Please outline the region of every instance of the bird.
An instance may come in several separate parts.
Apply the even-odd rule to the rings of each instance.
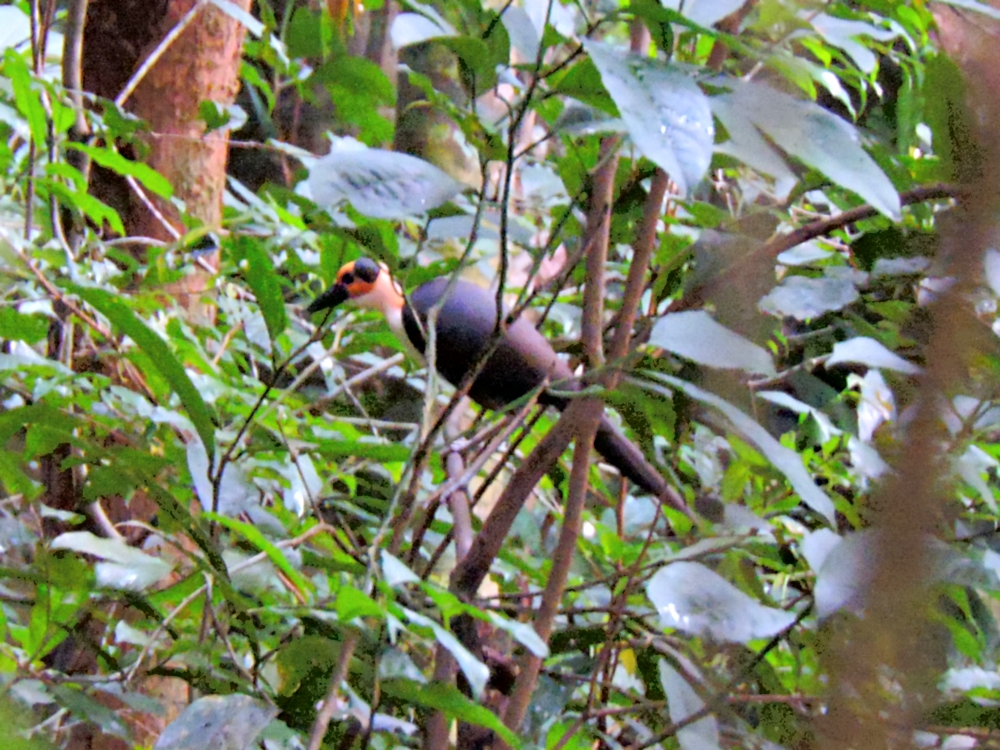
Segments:
[[[439,305],[435,326],[435,369],[454,386],[459,388],[467,373],[478,364],[493,341],[497,326],[497,301],[494,293],[467,280],[440,277],[427,281],[406,295],[386,266],[364,256],[344,264],[337,273],[335,283],[317,297],[307,308],[308,314],[333,309],[347,301],[360,308],[378,310],[409,354],[418,362],[425,363],[427,319],[431,309]],[[556,384],[562,393],[582,389],[567,363],[559,357],[547,339],[525,317],[518,317],[507,326],[467,392],[470,398],[481,406],[496,411],[546,385],[539,395],[539,403],[563,410],[570,400],[549,386]],[[625,477],[646,492],[661,498],[669,492],[665,479],[647,460],[641,451],[603,414],[594,441],[594,448]]]

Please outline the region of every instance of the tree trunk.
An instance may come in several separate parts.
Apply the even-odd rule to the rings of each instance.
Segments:
[[[215,6],[201,0],[104,0],[89,4],[83,59],[83,88],[105,98],[116,99],[146,60],[154,61],[124,105],[151,125],[149,164],[172,183],[175,199],[184,203],[187,215],[212,228],[220,224],[228,144],[228,130],[207,133],[198,112],[202,101],[214,101],[226,107],[234,102],[238,87],[244,27]],[[119,181],[113,185],[100,174],[93,191],[120,211],[129,234],[173,242],[186,232],[175,205],[138,193],[136,187],[123,187]],[[200,296],[208,286],[218,258],[210,255],[198,268],[168,290],[195,320],[211,320],[211,307],[199,304]],[[187,27],[164,48],[162,42],[170,32],[185,22]],[[235,5],[249,11],[251,0],[235,0]]]
[[[150,124],[148,163],[171,182],[175,199],[183,203],[185,215],[207,227],[217,227],[221,219],[229,131],[205,133],[205,125],[199,118],[199,104],[208,99],[227,106],[233,102],[238,88],[244,26],[205,0],[73,0],[72,13],[86,11],[82,49],[78,69],[71,57],[64,72],[68,87],[89,92],[108,100],[119,99],[127,109]],[[139,185],[129,185],[121,176],[93,165],[90,171],[90,192],[120,212],[128,235],[173,241],[185,234],[185,226],[175,205],[140,192]],[[162,717],[144,713],[139,721],[131,722],[136,741],[148,746],[190,700],[187,683],[177,679],[146,677],[141,689],[159,700],[166,710]],[[194,321],[212,321],[215,305],[201,303],[201,294],[209,285],[219,262],[215,254],[167,290]],[[101,619],[80,623],[79,631],[57,655],[67,672],[90,672],[96,667],[93,647],[88,648],[85,630]],[[109,750],[126,745],[90,723],[76,726],[68,746],[75,750]],[[54,470],[47,478],[47,499],[66,497],[76,505],[80,502],[68,471],[61,471],[58,452],[49,463]],[[135,520],[149,520],[155,511],[151,503],[144,511],[135,501],[119,509]],[[248,11],[252,0],[231,0],[236,6]],[[100,642],[100,630],[89,634],[91,642]],[[125,146],[122,153],[135,158]],[[132,95],[122,92],[134,86]],[[175,38],[167,36],[180,29]]]
[[[152,130],[152,152],[148,163],[173,184],[176,198],[183,201],[188,215],[209,227],[217,227],[221,220],[228,148],[228,130],[207,133],[198,111],[202,101],[214,101],[225,107],[233,103],[238,92],[241,52],[245,28],[212,4],[203,3],[195,19],[165,51],[139,85],[133,98],[135,113],[148,122]],[[214,318],[212,306],[200,304],[201,296],[218,266],[218,256],[214,253],[206,259],[208,268],[198,267],[170,290],[193,320],[208,321]],[[138,235],[170,240],[185,232],[173,205],[153,199],[162,216],[148,209],[137,213],[133,229]],[[196,0],[170,0],[166,16],[166,26],[173,29],[196,4]],[[238,0],[236,4],[248,12],[251,0]]]

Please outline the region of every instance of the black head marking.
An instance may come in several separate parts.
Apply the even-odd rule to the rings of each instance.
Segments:
[[[354,274],[360,280],[369,283],[373,283],[376,279],[380,272],[380,267],[376,262],[366,257],[361,257],[356,260],[354,264]]]

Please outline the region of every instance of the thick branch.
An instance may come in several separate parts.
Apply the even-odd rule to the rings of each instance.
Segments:
[[[682,303],[674,308],[675,311],[694,308],[721,293],[728,287],[738,284],[739,279],[751,268],[772,260],[785,251],[816,238],[828,236],[834,232],[856,222],[877,217],[881,214],[875,207],[866,204],[843,212],[835,216],[818,220],[783,235],[773,238],[753,252],[743,256],[725,270],[688,295]],[[901,206],[940,200],[959,199],[964,195],[962,189],[956,185],[941,184],[914,189],[900,194]]]
[[[582,404],[580,427],[573,456],[568,497],[559,538],[541,604],[535,618],[534,629],[547,644],[560,607],[582,524],[582,516],[588,490],[591,448],[603,408],[600,400],[586,399]],[[540,657],[528,653],[521,663],[514,689],[504,717],[505,724],[515,732],[519,730],[531,700],[543,661]]]
[[[63,84],[67,89],[76,111],[75,129],[77,136],[85,135],[88,130],[84,107],[82,63],[84,30],[87,12],[88,0],[72,0],[66,16],[66,36],[63,60]]]
[[[618,322],[610,349],[609,358],[612,362],[620,361],[627,353],[637,312],[646,283],[647,273],[655,245],[656,233],[659,218],[669,181],[668,175],[661,169],[656,169],[643,209],[643,215],[633,249],[633,255],[618,317]],[[608,388],[614,390],[620,376],[616,370],[609,379]]]
[[[493,560],[499,552],[514,521],[525,501],[543,475],[552,467],[568,446],[580,422],[582,400],[577,400],[566,409],[556,424],[537,445],[513,475],[473,542],[468,554],[456,567],[451,576],[450,588],[457,595],[465,599],[472,599],[488,572]]]
[[[599,400],[587,398],[575,404],[580,413],[566,507],[559,539],[540,607],[534,622],[535,631],[547,643],[561,603],[581,528],[589,481],[590,454],[604,407]],[[587,258],[581,338],[585,354],[591,367],[600,367],[604,360],[602,340],[606,266],[610,227],[610,215],[618,160],[617,156],[618,140],[616,136],[602,141],[598,169],[595,175],[587,221],[587,236],[594,239]],[[519,730],[531,700],[542,664],[542,658],[529,653],[523,660],[504,718],[505,724],[514,731]]]

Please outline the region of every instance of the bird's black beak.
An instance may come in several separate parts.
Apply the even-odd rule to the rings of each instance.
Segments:
[[[320,311],[335,308],[350,298],[350,293],[348,289],[344,284],[336,283],[317,297],[307,308],[307,312],[311,314]]]

